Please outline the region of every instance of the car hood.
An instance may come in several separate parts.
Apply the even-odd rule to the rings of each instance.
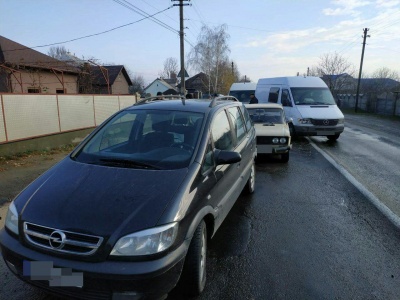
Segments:
[[[270,137],[277,136],[275,137],[289,136],[290,134],[288,126],[284,124],[265,125],[261,124],[255,124],[256,134],[258,136],[272,136]]]
[[[344,118],[344,116],[340,110],[336,105],[297,105],[297,108],[303,119],[304,118],[325,119],[339,119]]]
[[[156,226],[159,219],[171,199],[187,174],[187,169],[171,170],[149,170],[126,168],[120,168],[86,164],[73,161],[68,157],[36,180],[21,193],[15,201],[22,220],[53,228],[101,236],[121,235]]]

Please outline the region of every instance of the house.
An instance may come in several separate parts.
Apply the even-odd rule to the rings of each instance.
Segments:
[[[70,65],[80,68],[81,72],[79,80],[79,93],[88,94],[88,93],[101,94],[117,94],[121,95],[125,94],[129,94],[129,88],[132,84],[131,80],[124,66],[122,65],[116,65],[102,66],[98,65],[93,62],[80,59],[68,52],[61,55],[59,59]]]
[[[187,93],[200,94],[205,94],[209,93],[209,82],[208,77],[205,73],[201,72],[186,80],[185,81],[185,88],[187,91]],[[181,85],[182,84],[178,84],[177,87],[180,91]]]
[[[161,92],[163,93],[167,91],[168,90],[172,90],[176,91],[176,88],[168,83],[163,79],[161,78],[157,78],[144,89],[144,93],[153,96],[157,95],[157,92]]]
[[[13,41],[0,35],[0,92],[9,93],[65,93],[74,94],[78,92],[78,77],[81,70],[74,66],[70,65]]]
[[[92,79],[92,93],[99,94],[119,94],[121,95],[125,94],[129,94],[129,87],[133,84],[124,66],[122,65],[113,65],[111,66],[90,66],[90,72]]]

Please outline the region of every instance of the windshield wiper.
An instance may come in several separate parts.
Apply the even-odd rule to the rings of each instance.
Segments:
[[[150,164],[142,162],[131,160],[126,159],[108,158],[101,158],[100,161],[107,165],[118,166],[125,167],[138,168],[147,169],[160,170],[161,168],[157,166]]]

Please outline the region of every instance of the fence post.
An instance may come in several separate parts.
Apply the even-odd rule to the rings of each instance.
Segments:
[[[3,95],[1,95],[1,104],[2,110],[3,120],[4,126],[5,136],[6,142],[8,142],[8,138],[7,129],[6,123],[5,112],[3,99]]]

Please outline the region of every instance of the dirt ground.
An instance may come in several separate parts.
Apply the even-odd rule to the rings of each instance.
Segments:
[[[22,156],[8,158],[0,157],[0,228],[3,228],[7,210],[9,204],[19,192],[31,182],[70,153],[71,148],[66,149],[59,149],[47,152],[29,154],[21,155]]]

